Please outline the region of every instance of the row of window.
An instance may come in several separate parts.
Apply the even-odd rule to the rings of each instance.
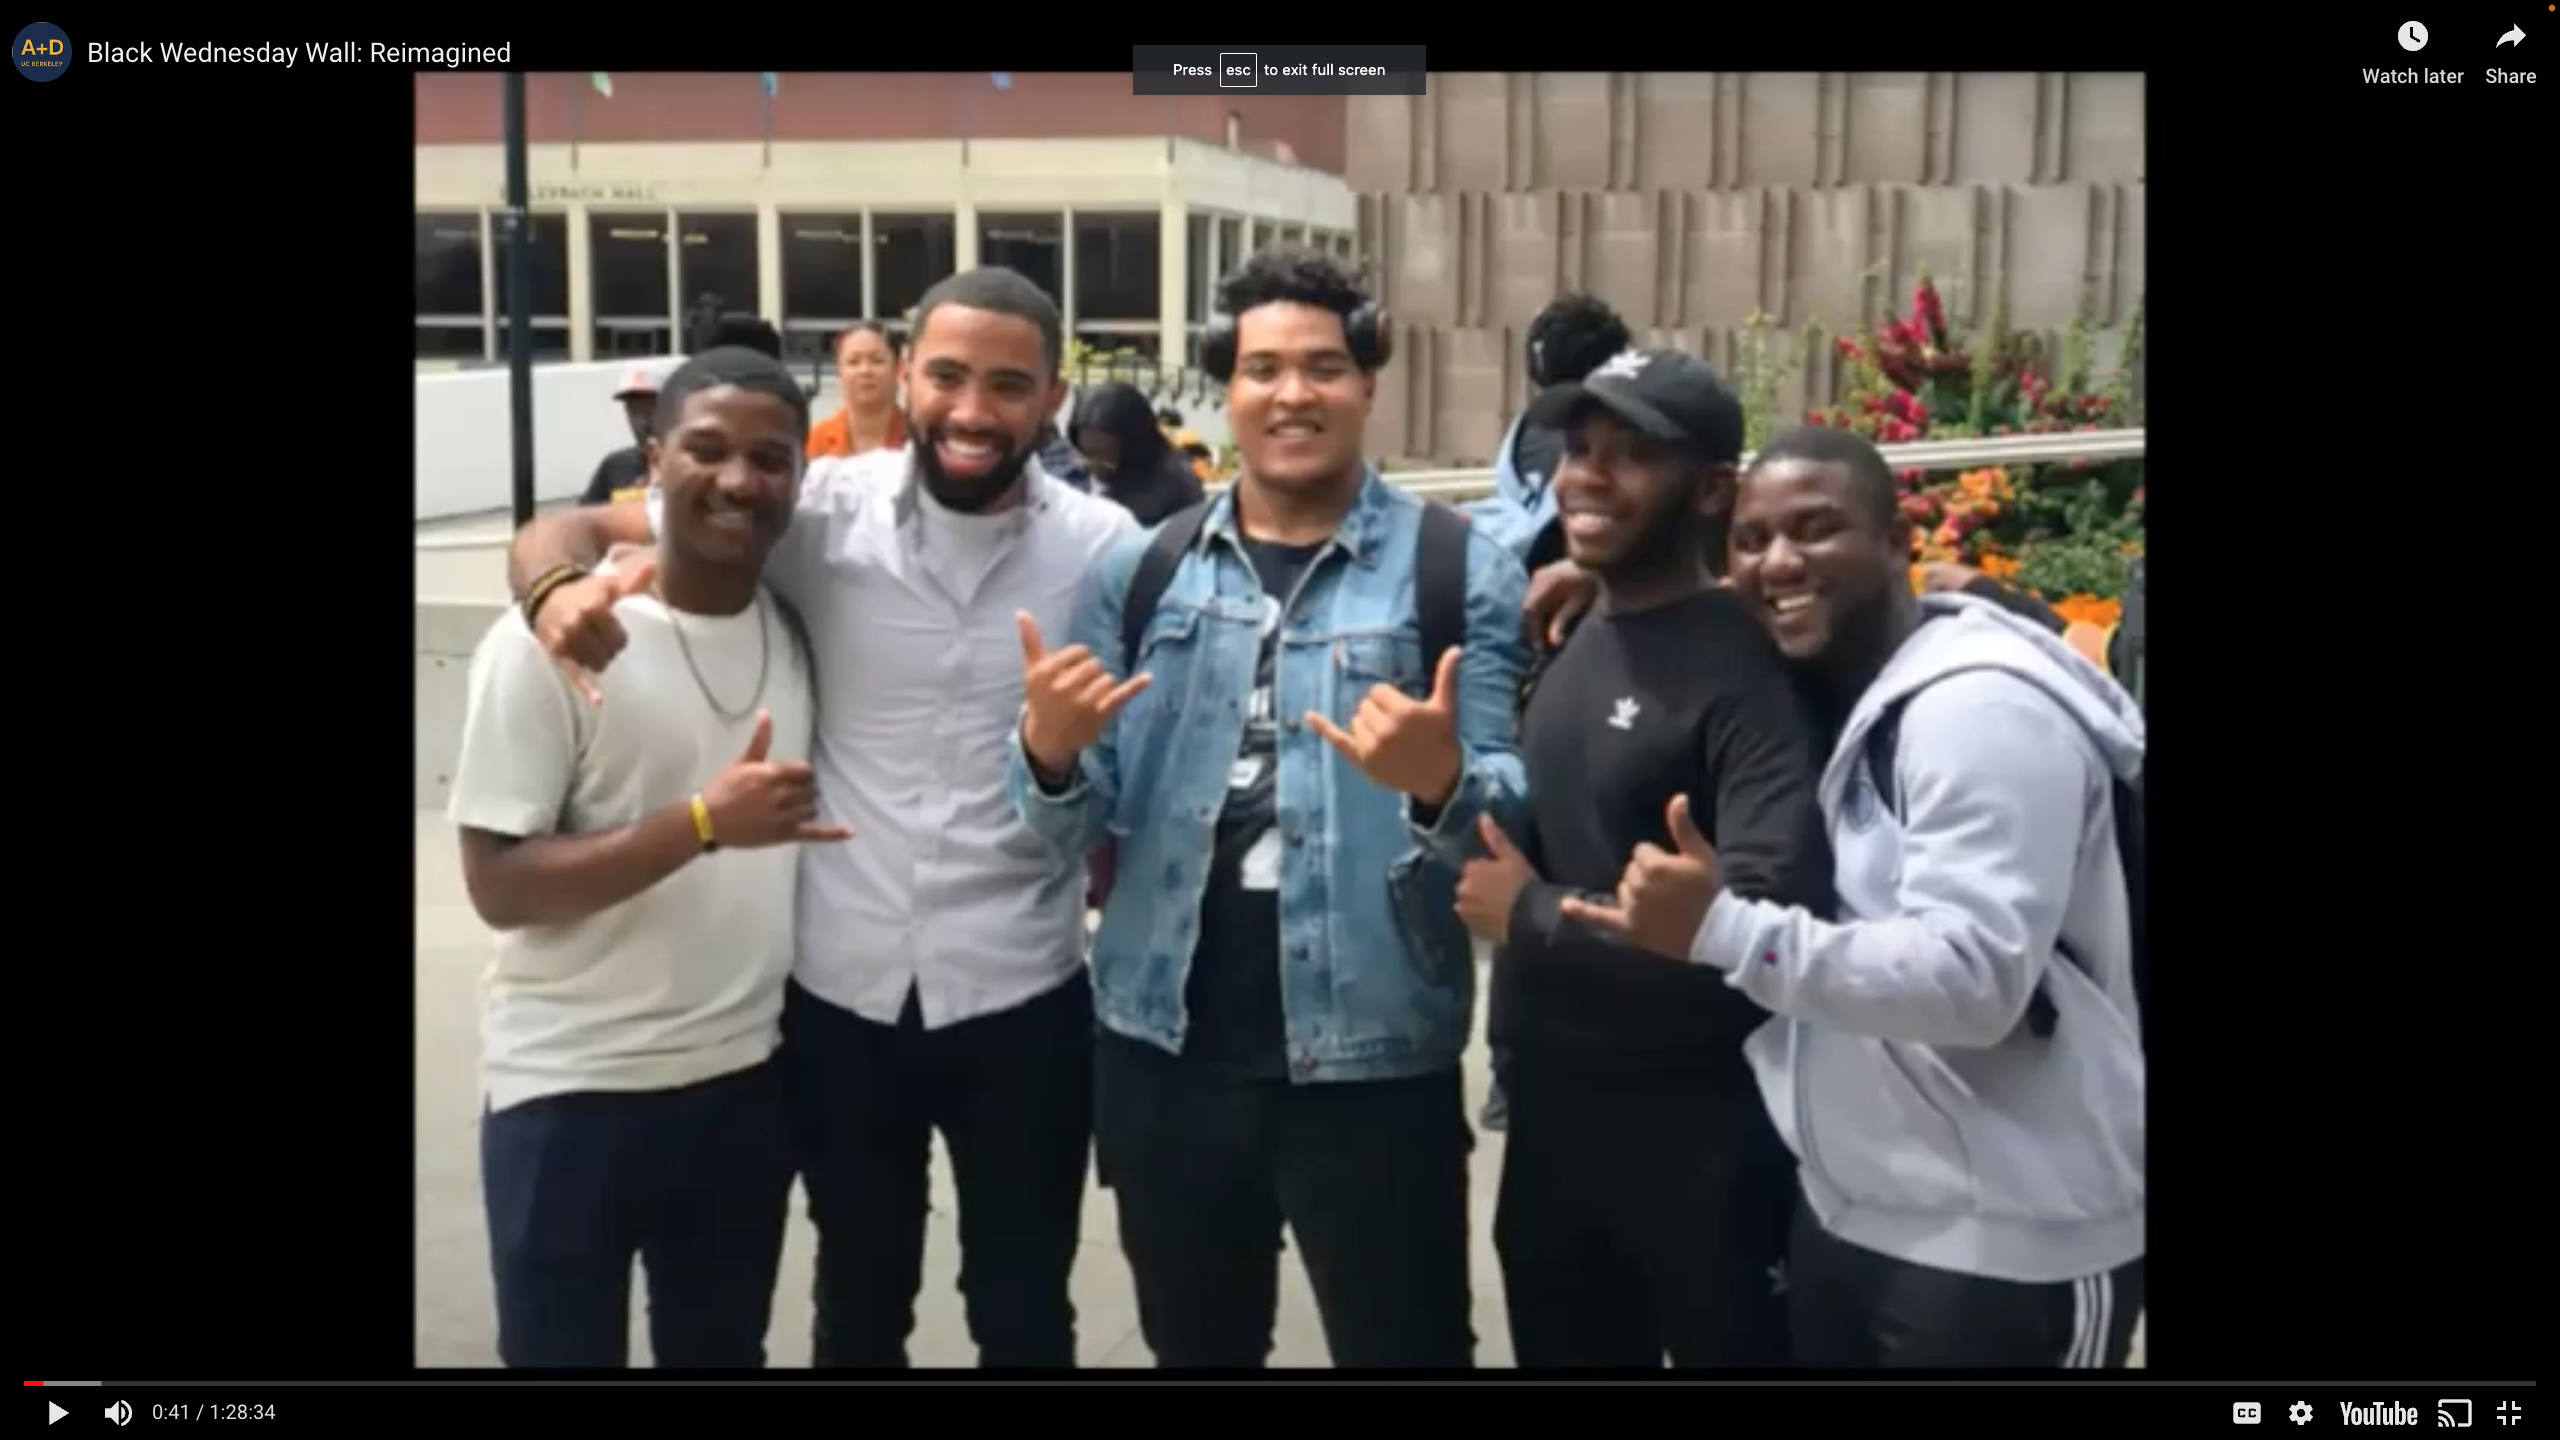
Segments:
[[[539,358],[566,357],[573,323],[591,326],[595,358],[672,353],[683,312],[702,294],[716,294],[731,308],[776,315],[795,352],[823,350],[827,337],[855,318],[901,316],[956,265],[955,217],[950,214],[782,214],[780,296],[760,294],[757,214],[594,210],[585,214],[592,314],[572,317],[568,297],[569,216],[549,212],[531,216],[528,292]],[[1073,275],[1065,274],[1069,214],[979,214],[979,262],[1013,267],[1056,296],[1079,324],[1147,331],[1158,321],[1161,263],[1158,214],[1073,212]],[[495,251],[484,270],[482,212],[421,212],[416,216],[419,353],[422,358],[478,360],[502,351],[511,287],[501,217],[490,216],[485,234]],[[1205,322],[1218,275],[1242,257],[1247,223],[1238,217],[1196,213],[1188,218],[1188,324]],[[1352,237],[1267,221],[1254,221],[1254,244],[1316,242],[1348,260]]]

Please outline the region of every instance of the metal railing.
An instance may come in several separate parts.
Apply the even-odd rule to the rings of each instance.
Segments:
[[[2138,458],[2145,452],[2143,427],[2111,431],[2074,432],[1921,442],[1878,447],[1892,468],[1937,471],[2048,463],[2083,458],[2096,461]],[[1434,500],[1462,500],[1492,493],[1494,473],[1488,468],[1391,472],[1387,478],[1400,487]]]
[[[2145,454],[2144,427],[2130,429],[1919,442],[1878,447],[1889,465],[1896,469],[1944,470],[2048,463],[2076,459],[2102,461],[2136,458]],[[1428,498],[1450,501],[1481,497],[1492,493],[1495,479],[1490,468],[1390,472],[1387,478],[1399,487]],[[512,532],[502,529],[493,533],[417,537],[414,547],[420,551],[464,551],[503,548]]]

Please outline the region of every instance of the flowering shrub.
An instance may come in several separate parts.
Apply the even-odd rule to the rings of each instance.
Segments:
[[[1846,369],[1842,402],[1806,412],[1807,422],[1852,430],[1882,445],[1961,438],[2124,428],[2141,423],[2126,378],[2141,345],[2142,309],[2135,308],[2118,367],[2094,375],[2086,325],[2072,326],[2059,364],[2049,364],[2037,336],[2009,333],[1996,317],[1985,333],[1967,336],[1952,329],[1936,285],[1923,273],[1914,289],[1909,317],[1888,317],[1870,336],[1840,336],[1834,343]],[[1912,527],[1915,564],[1952,561],[1998,576],[2070,611],[2113,607],[2130,559],[2143,547],[2143,468],[2141,460],[2077,461],[1950,474],[1901,471],[1901,510]]]

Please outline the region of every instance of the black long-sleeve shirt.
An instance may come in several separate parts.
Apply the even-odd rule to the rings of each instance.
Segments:
[[[1599,613],[1577,628],[1537,686],[1522,724],[1531,826],[1514,838],[1538,874],[1512,909],[1508,943],[1497,952],[1491,981],[1489,1031],[1507,1081],[1687,1077],[1703,1088],[1751,1093],[1740,1044],[1767,1016],[1710,967],[1642,952],[1561,916],[1559,902],[1566,893],[1612,894],[1637,844],[1672,845],[1664,813],[1672,795],[1687,794],[1692,819],[1717,850],[1725,885],[1742,895],[1830,908],[1832,862],[1815,797],[1820,761],[1819,742],[1782,657],[1758,623],[1728,591],[1709,589],[1674,604],[1626,615]]]

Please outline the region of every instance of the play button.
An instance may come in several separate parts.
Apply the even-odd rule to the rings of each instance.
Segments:
[[[64,1418],[69,1413],[59,1404],[48,1401],[48,1424],[55,1423]]]

